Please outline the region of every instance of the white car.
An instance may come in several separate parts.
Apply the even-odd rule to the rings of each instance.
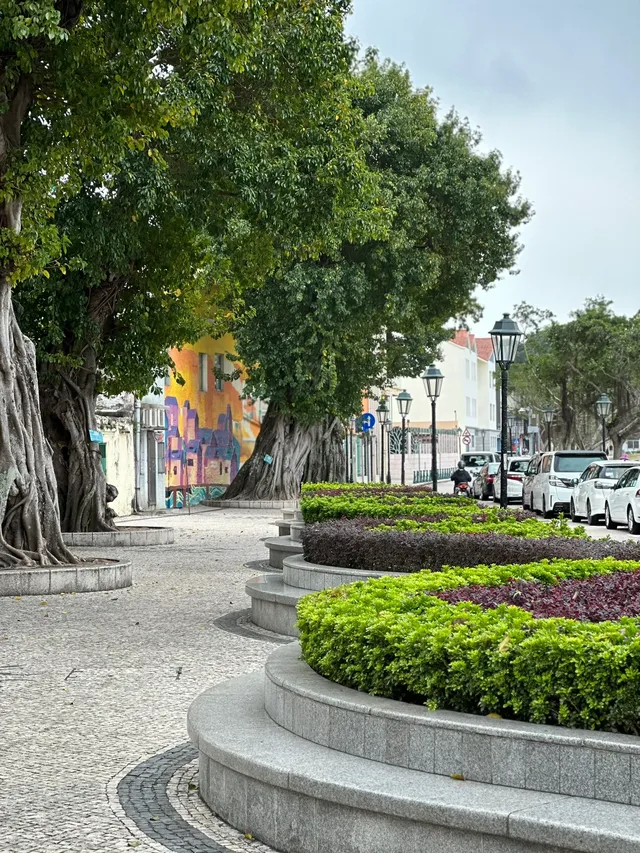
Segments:
[[[523,508],[530,510],[532,509],[532,498],[534,478],[538,470],[540,459],[541,458],[539,452],[532,457],[524,474],[523,481],[523,493],[522,498]]]
[[[531,461],[531,457],[515,456],[507,457],[506,463],[507,481],[507,501],[514,500],[522,503],[523,493],[523,482],[525,474]],[[501,496],[501,467],[495,475],[494,484],[494,500],[499,503]]]
[[[607,457],[604,451],[553,451],[543,453],[540,458],[537,470],[533,477],[531,496],[531,507],[534,511],[540,512],[546,519],[559,512],[568,514],[575,480],[580,477],[586,468],[592,463],[599,460],[606,461]]]
[[[464,464],[466,469],[473,477],[477,476],[482,468],[488,463],[499,462],[500,458],[498,454],[494,452],[484,451],[475,451],[473,452],[466,452],[461,454],[461,460]]]
[[[605,515],[605,503],[611,491],[624,473],[634,466],[633,462],[619,460],[605,462],[600,460],[588,466],[574,486],[570,509],[570,516],[573,521],[580,521],[585,517],[589,525],[597,524]]]
[[[625,472],[607,495],[605,506],[605,521],[607,529],[615,529],[619,524],[626,525],[630,533],[640,534],[640,467],[634,466]]]

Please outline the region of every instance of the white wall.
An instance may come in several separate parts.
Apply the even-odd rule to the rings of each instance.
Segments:
[[[134,473],[133,430],[132,424],[123,422],[119,419],[105,418],[98,417],[98,428],[102,431],[106,446],[106,476],[107,482],[115,485],[118,490],[118,496],[113,503],[109,504],[119,516],[126,516],[131,514],[135,488]]]

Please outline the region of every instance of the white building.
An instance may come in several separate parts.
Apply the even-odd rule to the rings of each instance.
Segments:
[[[464,330],[459,330],[452,339],[441,346],[442,358],[437,364],[444,376],[441,393],[436,405],[436,425],[438,444],[438,467],[444,474],[456,465],[461,453],[467,450],[497,450],[499,446],[498,411],[494,355],[490,338],[479,338]],[[431,467],[431,402],[427,395],[421,377],[398,377],[388,392],[393,428],[390,435],[390,453],[385,467],[390,468],[393,482],[400,482],[401,448],[401,422],[395,398],[402,389],[408,391],[413,400],[407,422],[410,439],[405,460],[405,483],[428,481]],[[369,411],[375,412],[377,403],[370,401]],[[379,426],[375,431],[379,443]]]

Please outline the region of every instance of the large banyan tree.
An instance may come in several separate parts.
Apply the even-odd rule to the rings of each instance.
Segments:
[[[51,313],[51,305],[64,296],[94,322],[76,324],[75,330],[102,326],[107,337],[120,292],[134,286],[146,270],[130,266],[131,277],[123,275],[124,258],[96,278],[95,253],[85,259],[74,234],[61,227],[55,211],[83,193],[113,202],[116,178],[133,152],[141,153],[160,169],[179,168],[171,159],[170,137],[175,134],[193,152],[199,119],[221,124],[244,111],[257,151],[247,151],[241,134],[236,140],[238,155],[229,168],[230,182],[210,187],[220,198],[239,199],[232,220],[239,243],[245,230],[244,205],[249,205],[264,240],[254,251],[267,260],[280,251],[314,253],[332,233],[334,212],[352,205],[342,187],[357,185],[360,159],[338,119],[342,99],[338,85],[349,58],[341,29],[349,3],[339,0],[219,0],[209,4],[194,0],[31,0],[0,0],[0,566],[69,562],[72,558],[62,541],[51,447],[42,429],[34,348],[21,330],[11,295],[15,285],[41,276],[34,324]],[[98,354],[83,348],[84,340],[59,339],[57,358],[47,361],[54,372],[54,387],[70,409],[77,409],[61,427],[69,443],[72,425],[78,436],[72,485],[87,483],[85,513],[73,510],[69,524],[100,524],[104,497],[96,460],[81,447],[92,415],[79,409],[93,394],[95,377],[78,384],[79,371],[99,377]],[[259,119],[260,94],[247,83],[252,77],[283,84],[281,113],[267,111]],[[313,179],[325,189],[313,241],[306,230],[305,193]],[[343,157],[304,160],[306,142],[313,156],[313,144],[321,134],[343,142]],[[274,213],[274,195],[289,224],[290,248],[279,245],[267,224]],[[292,61],[278,35],[285,32],[293,55],[292,32],[297,34],[300,56],[305,49],[305,67],[285,79],[284,65]],[[297,124],[301,115],[309,114],[319,78],[326,84],[325,112],[318,123]],[[265,176],[262,186],[239,190],[242,162]],[[301,169],[288,184],[293,128],[298,126]],[[203,151],[202,170],[215,169],[214,147]],[[202,230],[215,252],[219,235],[201,220]],[[148,215],[150,199],[139,196],[140,213]],[[198,176],[187,157],[186,178]],[[270,137],[266,130],[275,124],[283,130]],[[89,238],[98,244],[103,237],[98,229]],[[289,150],[279,143],[289,136]],[[287,187],[280,196],[273,186]]]

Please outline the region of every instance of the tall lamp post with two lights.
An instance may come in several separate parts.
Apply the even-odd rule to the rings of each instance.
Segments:
[[[610,417],[612,409],[612,401],[607,395],[603,393],[598,400],[596,404],[596,408],[598,416],[601,420],[602,426],[602,449],[606,454],[606,425],[607,421]]]
[[[398,408],[402,421],[401,448],[401,485],[405,486],[405,466],[406,444],[406,418],[408,415],[413,401],[411,395],[404,389],[397,397]]]
[[[380,481],[384,483],[385,479],[385,459],[384,436],[389,420],[390,412],[384,397],[382,397],[377,408],[376,412],[380,426],[381,438],[381,470]]]
[[[436,431],[436,404],[437,400],[440,395],[444,377],[441,371],[433,364],[426,369],[422,375],[423,384],[426,392],[431,401],[432,416],[431,433],[431,468],[432,488],[433,492],[437,492],[438,488],[437,440]]]
[[[508,440],[508,423],[507,419],[508,393],[508,372],[516,356],[522,334],[516,322],[506,312],[502,319],[497,321],[490,333],[495,359],[501,370],[501,460],[500,483],[500,504],[503,509],[508,507],[506,457],[506,447]]]

